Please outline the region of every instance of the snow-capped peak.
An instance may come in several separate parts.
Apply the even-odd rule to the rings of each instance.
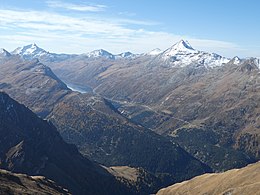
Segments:
[[[125,58],[130,59],[131,59],[135,58],[139,56],[139,54],[134,54],[128,51],[129,52],[125,52],[115,55],[115,59]]]
[[[124,58],[131,57],[129,56],[135,55],[133,53],[129,52],[124,52],[118,55],[119,56],[120,56]]]
[[[237,56],[236,56],[229,62],[231,62],[235,65],[236,65],[240,64],[242,60]]]
[[[209,53],[201,51],[196,50],[186,41],[182,40],[177,43],[160,54],[159,54],[158,58],[160,61],[164,61],[164,64],[170,66],[174,67],[178,66],[179,67],[183,67],[194,64],[194,65],[198,66],[203,66],[207,68],[212,68],[217,66],[221,66],[221,65],[229,62],[230,60],[219,55],[214,53]]]
[[[180,41],[162,53],[165,57],[166,58],[180,54],[182,55],[185,54],[189,54],[198,53],[198,51],[192,48],[192,46],[187,42],[189,41],[180,40],[182,41]]]
[[[180,40],[182,41],[180,41],[172,46],[171,49],[181,51],[194,50],[191,45],[190,45],[188,41]]]
[[[23,47],[19,47],[12,52],[12,54],[16,54],[21,55],[27,58],[32,58],[39,57],[43,55],[49,53],[44,50],[45,49],[39,48],[35,43],[33,44],[27,45]]]
[[[4,57],[9,56],[12,55],[6,50],[2,48],[0,48],[0,55],[2,56],[6,56]]]
[[[115,58],[114,55],[105,50],[101,49],[97,50],[95,50],[84,55],[90,58],[92,57],[93,58],[103,57],[111,59],[114,59]]]
[[[151,56],[155,55],[158,55],[163,52],[162,51],[162,50],[158,48],[156,48],[152,50],[148,53],[146,54],[149,55],[153,55]]]

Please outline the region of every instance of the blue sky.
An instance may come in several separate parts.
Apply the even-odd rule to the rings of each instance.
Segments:
[[[119,53],[125,51],[131,51],[137,53],[147,52],[155,48],[166,49],[181,39],[188,40],[195,49],[218,53],[225,56],[230,57],[237,55],[241,57],[253,56],[260,57],[260,14],[259,9],[260,5],[260,1],[254,0],[219,0],[215,1],[203,0],[135,0],[128,1],[118,0],[93,0],[89,1],[77,0],[45,0],[41,1],[31,0],[0,0],[0,47],[5,48],[10,51],[17,47],[32,43],[36,43],[41,47],[51,52],[64,53],[85,53],[93,50],[102,48],[114,53]]]

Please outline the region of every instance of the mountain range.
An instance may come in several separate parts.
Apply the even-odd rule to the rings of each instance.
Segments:
[[[241,59],[237,57],[230,59],[213,54],[196,50],[186,41],[181,40],[168,49],[156,55],[141,55],[133,59],[122,59],[118,60],[101,58],[83,58],[79,55],[64,61],[51,62],[44,57],[39,60],[51,67],[54,72],[66,83],[92,88],[93,92],[100,95],[108,100],[126,117],[164,136],[169,136],[187,150],[214,169],[219,171],[243,166],[250,162],[254,162],[258,157],[258,146],[251,147],[243,146],[242,142],[256,142],[257,134],[249,132],[258,127],[258,121],[254,121],[258,112],[257,99],[257,93],[259,65],[259,59],[253,58]],[[249,114],[239,114],[239,109],[246,109]],[[207,140],[209,136],[213,138]],[[227,154],[230,158],[226,159]],[[239,123],[235,121],[244,121]]]
[[[79,56],[89,58],[100,58],[100,57],[114,60],[124,58],[131,58],[129,59],[135,58],[146,55],[151,56],[157,56],[158,60],[162,60],[167,64],[171,64],[171,66],[179,66],[188,65],[192,63],[200,64],[211,68],[216,66],[220,66],[230,61],[230,59],[226,58],[214,53],[213,54],[196,50],[192,48],[192,47],[187,41],[181,40],[168,49],[162,51],[157,48],[149,52],[142,54],[134,54],[130,52],[125,52],[118,54],[113,54],[103,49],[95,50],[91,52],[83,54],[77,55],[62,54],[50,53],[39,47],[35,44],[31,44],[23,47],[19,47],[10,53],[20,55],[27,59],[40,58],[48,57],[49,58],[53,58],[57,57],[63,59],[65,55],[68,58],[72,56]]]
[[[76,146],[83,155],[91,160],[111,168],[106,169],[109,173],[113,173],[120,182],[127,180],[128,186],[144,194],[153,193],[161,187],[188,179],[200,174],[213,171],[223,171],[233,168],[240,168],[259,159],[259,129],[260,125],[259,121],[259,59],[255,58],[241,59],[237,56],[231,59],[212,53],[196,50],[186,41],[182,40],[163,51],[156,49],[143,54],[134,54],[127,52],[115,55],[102,49],[83,54],[57,54],[48,52],[34,44],[18,48],[11,53],[2,49],[0,53],[0,89],[8,93],[11,97],[27,106],[39,116],[53,123],[65,141]],[[153,187],[149,189],[145,183],[149,178]],[[136,181],[136,174],[143,178],[141,184]],[[71,90],[80,88],[80,92]]]
[[[0,88],[16,100],[26,105],[41,117],[49,120],[55,125],[65,141],[72,144],[76,144],[81,153],[92,160],[107,166],[123,166],[140,167],[155,175],[156,180],[164,186],[174,182],[181,181],[203,173],[212,171],[209,167],[192,156],[184,150],[177,144],[165,137],[157,134],[142,126],[133,122],[117,111],[111,102],[99,96],[92,93],[87,93],[83,94],[71,91],[52,71],[52,70],[37,59],[25,59],[13,53],[11,56],[0,59],[0,65],[2,72],[0,76]],[[154,192],[159,189],[159,185],[156,184],[144,194]]]

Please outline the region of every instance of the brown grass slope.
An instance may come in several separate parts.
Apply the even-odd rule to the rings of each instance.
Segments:
[[[3,194],[13,195],[24,194],[31,195],[35,194],[42,195],[46,195],[50,194],[55,195],[67,195],[71,194],[67,191],[69,190],[64,189],[53,182],[53,181],[49,180],[42,176],[30,176],[23,174],[17,174],[4,170],[0,170],[0,194],[5,195]]]
[[[251,194],[258,195],[260,194],[260,162],[249,165],[243,168],[230,170],[222,173],[210,174],[205,174],[194,178],[190,180],[179,183],[160,190],[157,195],[192,195],[196,194],[199,195],[205,194],[216,195],[247,195]]]

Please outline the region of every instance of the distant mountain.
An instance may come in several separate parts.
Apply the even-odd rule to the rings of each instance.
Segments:
[[[23,47],[19,47],[12,52],[12,54],[15,54],[23,56],[25,58],[38,58],[44,55],[46,55],[49,53],[44,50],[45,49],[40,48],[35,44],[31,44]]]
[[[241,60],[238,56],[236,56],[230,60],[229,63],[232,64],[237,65],[241,63],[242,62],[242,58]]]
[[[7,94],[0,92],[0,124],[0,141],[2,145],[0,149],[0,168],[6,169],[13,172],[24,173],[31,175],[43,175],[48,178],[69,189],[74,194],[134,194],[121,184],[110,174],[103,168],[80,155],[75,146],[68,144],[64,142],[54,126],[50,123],[39,118],[32,112],[29,109],[10,98]]]
[[[159,54],[163,52],[161,49],[157,48],[155,49],[154,49],[146,54],[149,55],[150,55],[154,56]]]
[[[102,49],[98,49],[100,50],[95,50],[91,52],[84,54],[86,56],[90,58],[94,58],[103,57],[109,59],[115,59],[115,56],[112,54]]]
[[[194,64],[198,66],[198,65],[203,66],[207,68],[211,68],[215,67],[220,66],[229,62],[230,60],[221,56],[217,54],[213,54],[201,51],[196,50],[186,41],[182,40],[177,43],[163,52],[157,57],[157,61],[160,61],[161,64],[164,64],[173,67],[182,67]]]
[[[230,61],[230,60],[217,54],[213,53],[213,54],[201,51],[195,50],[187,41],[181,40],[168,49],[163,51],[157,48],[147,53],[147,55],[152,56],[157,56],[153,63],[161,64],[166,65],[170,67],[174,67],[178,66],[181,67],[193,64],[203,66],[207,68],[211,68],[219,66],[226,63]],[[69,59],[81,59],[83,56],[88,58],[93,59],[101,58],[114,60],[119,59],[132,59],[141,56],[140,54],[134,54],[130,52],[125,52],[118,54],[113,54],[107,51],[102,49],[91,51],[91,52],[79,55],[67,54],[57,54],[48,52],[34,44],[30,44],[23,47],[19,47],[10,53],[17,54],[24,57],[26,59],[30,59],[37,58],[44,62],[62,62]],[[86,60],[84,57],[82,60]]]
[[[134,54],[130,52],[125,52],[115,55],[116,60],[117,59],[124,58],[130,59],[135,58],[139,56],[139,54]]]
[[[260,184],[259,186],[260,178],[259,172],[260,166],[260,162],[252,164],[240,169],[235,169],[231,170],[221,173],[209,174],[205,174],[184,182],[176,184],[160,190],[156,195],[169,195],[190,194],[230,194],[234,195],[247,194],[259,194],[260,190]]]
[[[24,194],[31,195],[35,194],[44,195],[48,194],[57,195],[67,195],[72,194],[65,189],[59,186],[54,182],[42,176],[30,176],[23,174],[17,174],[4,170],[1,169],[0,172],[0,193],[3,194]]]
[[[28,60],[36,59],[45,60],[49,62],[58,62],[70,59],[71,58],[78,56],[79,55],[73,54],[59,54],[47,52],[47,51],[39,47],[35,44],[30,44],[25,46],[16,48],[15,50],[11,52],[11,54],[16,55],[18,55]]]
[[[118,54],[113,54],[107,51],[102,49],[91,51],[91,52],[79,55],[73,54],[59,54],[47,52],[47,51],[39,47],[35,44],[31,44],[21,47],[19,47],[12,52],[10,53],[15,55],[19,55],[26,59],[32,59],[37,58],[43,61],[44,63],[45,61],[52,62],[58,62],[70,59],[71,58],[73,58],[80,57],[78,58],[85,57],[94,59],[99,58],[112,59],[112,60],[124,58],[129,58],[127,59],[134,58],[140,55],[129,52],[125,52]],[[0,49],[0,55],[7,50],[2,49],[1,51]]]
[[[91,52],[84,54],[81,55],[86,56],[89,58],[103,58],[115,60],[118,59],[125,59],[123,58],[129,59],[134,58],[139,56],[138,54],[134,54],[130,52],[125,52],[118,54],[113,54],[105,50],[101,49],[97,50],[95,50]]]
[[[6,50],[2,48],[0,48],[0,58],[3,57],[8,57],[12,55]]]

